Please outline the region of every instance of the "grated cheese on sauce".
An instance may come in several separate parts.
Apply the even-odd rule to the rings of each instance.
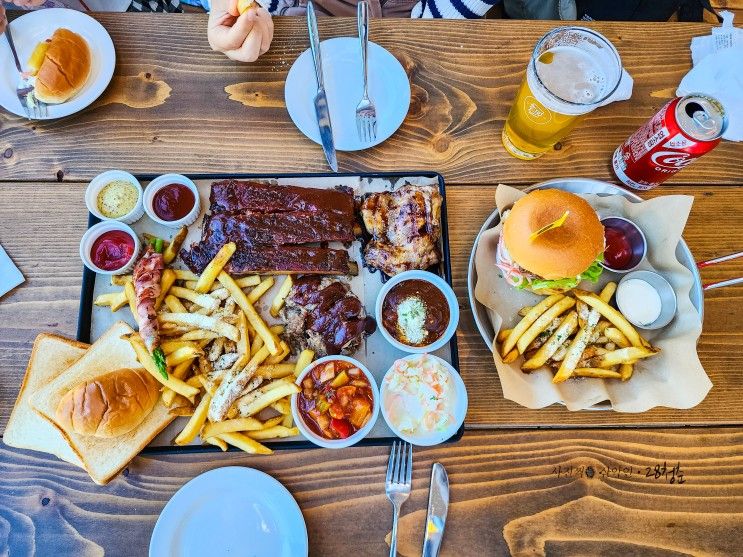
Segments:
[[[397,312],[398,327],[402,336],[410,343],[416,345],[421,344],[428,334],[425,327],[426,317],[426,306],[422,299],[416,296],[411,296],[406,298],[398,305]]]

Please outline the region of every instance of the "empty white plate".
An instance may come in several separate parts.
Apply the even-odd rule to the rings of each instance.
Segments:
[[[14,42],[22,67],[26,68],[28,59],[38,43],[50,38],[57,28],[66,28],[82,36],[88,43],[91,54],[91,70],[86,84],[74,97],[65,103],[48,105],[48,116],[44,119],[55,119],[76,113],[88,106],[102,94],[112,79],[116,61],[115,49],[111,37],[101,24],[86,14],[74,10],[51,8],[29,12],[11,22],[10,26]],[[18,79],[18,74],[9,45],[5,37],[0,36],[0,105],[11,113],[25,117],[25,112],[15,92]]]
[[[378,144],[390,137],[401,125],[409,109],[411,92],[408,77],[399,61],[389,52],[373,42],[369,42],[368,55],[368,86],[370,98],[375,105],[377,114],[377,136],[375,141],[366,144],[359,140],[355,120],[355,110],[363,94],[363,79],[361,71],[360,45],[358,38],[342,37],[321,41],[322,68],[336,151],[353,151],[368,148]],[[314,103],[317,87],[314,65],[309,48],[298,57],[289,72],[285,86],[286,107],[295,125],[309,138],[319,144],[320,137]]]
[[[205,473],[191,480],[178,490],[164,508],[156,524],[151,538],[149,552],[150,557],[217,557],[221,556],[280,557],[300,557],[308,555],[308,543],[306,526],[298,505],[286,488],[271,476],[254,469],[242,467],[223,467]]]

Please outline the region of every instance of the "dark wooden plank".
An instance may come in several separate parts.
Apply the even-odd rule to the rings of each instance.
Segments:
[[[441,556],[466,555],[619,555],[628,556],[738,555],[743,518],[743,429],[691,429],[651,431],[612,430],[574,431],[469,432],[459,443],[414,451],[414,473],[412,497],[404,504],[399,533],[399,555],[420,555],[431,464],[437,461],[446,465],[451,485],[451,502]],[[240,453],[137,457],[123,474],[104,487],[94,485],[83,471],[41,453],[12,450],[0,445],[0,553],[24,557],[35,544],[38,556],[145,555],[155,520],[172,494],[191,478],[213,468],[230,465],[249,466],[263,470],[280,480],[299,502],[308,528],[311,555],[386,555],[385,539],[391,524],[391,507],[384,494],[387,447],[280,452],[268,457],[250,457]],[[678,464],[682,477],[670,471]]]
[[[30,123],[7,114],[0,114],[0,175],[7,180],[85,180],[105,169],[122,167],[139,172],[253,171],[257,172],[326,171],[321,149],[297,132],[284,106],[284,80],[294,60],[308,45],[303,18],[275,18],[276,31],[272,49],[255,65],[236,64],[209,49],[206,39],[206,16],[197,14],[174,16],[130,14],[96,16],[109,29],[117,49],[118,64],[114,81],[102,98],[83,113],[54,122]],[[372,24],[371,38],[391,51],[402,63],[412,82],[412,104],[404,125],[388,142],[368,151],[338,155],[341,170],[396,170],[407,168],[438,170],[451,182],[478,184],[511,181],[528,182],[569,175],[613,179],[609,159],[615,147],[673,96],[677,84],[690,67],[689,45],[692,37],[709,33],[709,24],[607,23],[587,24],[601,31],[616,45],[635,82],[633,99],[599,109],[584,121],[557,150],[534,162],[517,161],[505,153],[500,141],[501,129],[535,41],[556,22],[491,20],[481,21],[437,21],[381,20]],[[726,143],[672,179],[675,183],[743,183],[743,161],[740,144]],[[356,34],[354,20],[335,18],[320,21],[323,38]]]
[[[449,221],[454,282],[462,311],[459,333],[461,370],[471,395],[467,427],[512,426],[572,426],[690,424],[743,424],[743,356],[739,348],[743,341],[743,287],[739,286],[709,292],[706,297],[704,331],[698,347],[702,362],[715,385],[705,401],[695,408],[688,410],[657,409],[641,414],[619,414],[611,412],[570,412],[559,406],[538,410],[528,410],[504,399],[491,357],[473,323],[466,291],[466,269],[474,237],[493,206],[493,189],[482,186],[449,186],[448,191]],[[0,377],[0,432],[4,428],[35,337],[41,330],[70,335],[75,334],[82,265],[78,256],[78,242],[85,228],[86,216],[83,201],[84,184],[53,185],[1,184],[0,223],[0,241],[26,276],[28,282],[0,300]],[[701,260],[740,250],[740,231],[743,227],[743,215],[735,208],[743,204],[743,187],[671,187],[655,190],[655,195],[672,192],[696,195],[696,200],[684,236],[696,257]],[[704,279],[710,281],[743,276],[743,261],[733,261],[704,271]]]

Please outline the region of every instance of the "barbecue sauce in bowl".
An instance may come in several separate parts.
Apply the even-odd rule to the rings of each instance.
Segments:
[[[437,341],[445,332],[449,324],[450,318],[449,305],[444,295],[438,287],[425,280],[412,279],[403,281],[391,288],[384,299],[382,307],[382,321],[385,328],[395,339],[404,344],[413,347],[427,346]]]
[[[180,220],[189,214],[194,207],[195,201],[195,197],[190,188],[183,184],[173,183],[161,187],[154,195],[152,202],[152,207],[155,214],[164,221],[170,222]]]

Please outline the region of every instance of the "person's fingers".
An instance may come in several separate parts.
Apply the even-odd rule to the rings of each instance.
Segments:
[[[240,48],[231,52],[234,60],[238,60],[244,62],[253,62],[257,60],[261,53],[260,51],[263,33],[261,28],[256,26],[253,29],[243,44]]]
[[[258,15],[259,21],[263,26],[263,32],[260,53],[263,54],[268,50],[272,41],[274,30],[274,24],[271,16],[264,8],[260,8]]]
[[[255,10],[249,10],[238,17],[230,29],[229,34],[234,49],[238,49],[240,45],[244,44],[251,31],[253,30],[257,20],[257,14]]]

